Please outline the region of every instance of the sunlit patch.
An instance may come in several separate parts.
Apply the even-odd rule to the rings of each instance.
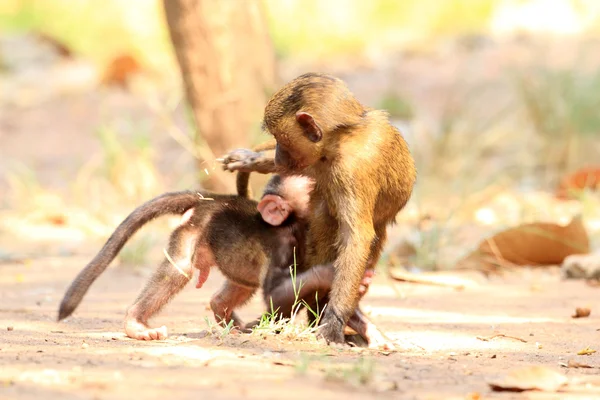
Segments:
[[[480,208],[476,211],[475,216],[476,221],[482,224],[487,225],[492,225],[498,223],[498,219],[496,213],[491,208],[485,207],[481,207],[483,208]]]
[[[410,348],[413,347],[419,347],[429,352],[467,350],[471,352],[481,350],[481,351],[502,349],[513,350],[528,345],[519,341],[507,340],[483,341],[478,339],[475,335],[463,333],[446,331],[445,332],[435,331],[413,331],[391,332],[386,332],[387,336],[402,347]]]
[[[207,349],[195,346],[191,347],[185,346],[178,346],[176,347],[143,348],[136,348],[136,352],[139,352],[158,357],[168,355],[183,357],[199,361],[208,361],[218,356],[220,357],[227,356],[233,357],[233,355],[229,352],[219,350]]]
[[[580,33],[593,25],[600,12],[600,8],[593,2],[587,2],[583,4],[575,5],[573,1],[567,0],[532,0],[525,2],[514,1],[510,2],[505,2],[496,9],[491,25],[494,33],[503,33],[519,31],[525,31],[545,33],[574,34]]]
[[[433,323],[472,324],[493,325],[507,323],[512,323],[516,324],[529,323],[557,322],[551,318],[529,317],[513,317],[505,315],[479,315],[440,311],[391,307],[371,307],[369,310],[370,315],[376,317],[391,317],[400,319],[407,323]]]
[[[72,380],[71,376],[72,374],[68,371],[61,371],[50,369],[45,369],[41,371],[26,371],[22,373],[18,376],[18,380],[25,382],[30,382],[34,383],[38,385],[66,385],[70,384]]]

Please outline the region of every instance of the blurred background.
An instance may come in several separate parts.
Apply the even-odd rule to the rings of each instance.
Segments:
[[[345,80],[361,102],[370,107],[386,109],[409,143],[420,173],[414,195],[391,232],[386,259],[425,269],[449,269],[475,249],[484,238],[519,224],[543,221],[563,226],[580,214],[593,249],[600,245],[600,197],[595,190],[600,180],[600,2],[593,0],[265,0],[174,0],[166,2],[155,0],[0,0],[0,260],[27,260],[43,255],[92,255],[121,220],[138,204],[165,191],[204,187],[223,192],[233,192],[233,175],[222,173],[216,159],[231,148],[250,146],[270,138],[259,130],[263,108],[270,95],[284,83],[307,71],[328,72]],[[120,257],[120,264],[140,266],[160,258],[169,220],[138,234]],[[267,177],[253,176],[254,191],[258,194]]]

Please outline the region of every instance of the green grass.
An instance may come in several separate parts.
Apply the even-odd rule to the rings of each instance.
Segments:
[[[297,266],[295,252],[294,250],[294,259],[293,263],[290,267],[290,277],[292,282],[294,293],[294,301],[292,307],[291,318],[286,318],[282,317],[271,301],[270,307],[270,311],[264,312],[257,326],[252,330],[252,334],[261,337],[270,336],[276,334],[287,339],[296,339],[304,337],[312,337],[314,340],[322,310],[314,310],[303,300],[299,299],[299,292],[302,286],[302,282],[298,283],[297,278]],[[303,307],[313,316],[313,322],[309,325],[303,324],[296,321],[298,314]],[[318,298],[316,298],[316,303],[318,308]]]

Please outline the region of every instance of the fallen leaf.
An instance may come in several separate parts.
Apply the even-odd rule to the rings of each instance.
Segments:
[[[67,219],[65,215],[61,214],[53,214],[51,215],[47,215],[46,218],[48,223],[52,225],[59,226],[65,226],[67,222]]]
[[[141,66],[133,56],[126,54],[115,57],[109,64],[108,64],[103,75],[102,83],[106,85],[116,85],[125,88],[127,85],[129,78],[138,73],[142,70]]]
[[[596,368],[592,366],[587,364],[576,362],[578,361],[573,360],[569,360],[567,366],[570,368]]]
[[[556,197],[560,199],[567,199],[576,197],[581,192],[586,189],[600,189],[600,167],[590,167],[582,168],[564,177],[559,184],[556,191]]]
[[[489,386],[495,391],[508,391],[519,392],[529,390],[538,390],[551,392],[555,392],[568,382],[567,377],[562,374],[543,366],[532,366],[512,370],[503,380],[496,382],[488,382]]]
[[[564,226],[552,223],[536,223],[524,224],[498,233],[482,241],[476,250],[458,262],[457,268],[474,268],[490,272],[496,272],[503,267],[512,267],[520,265],[538,266],[547,265],[560,265],[568,255],[589,253],[590,246],[588,235],[583,224],[581,216],[576,216],[568,225]]]
[[[591,313],[591,309],[589,308],[583,308],[577,307],[573,316],[572,314],[572,318],[583,318],[588,317]]]
[[[576,354],[578,355],[590,355],[596,353],[596,350],[591,349],[589,346],[581,350]]]

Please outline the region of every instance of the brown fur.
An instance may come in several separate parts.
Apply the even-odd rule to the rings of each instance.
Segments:
[[[307,252],[304,268],[333,262],[335,273],[330,295],[330,301],[322,319],[321,333],[328,342],[342,342],[343,328],[358,305],[360,281],[366,269],[376,264],[386,239],[386,228],[409,200],[416,177],[415,166],[406,143],[397,129],[390,125],[386,112],[367,109],[359,103],[341,80],[331,76],[319,74],[305,74],[287,84],[274,95],[265,108],[264,126],[276,139],[277,144],[275,157],[268,166],[264,159],[260,160],[262,169],[309,176],[316,182],[311,195]],[[251,171],[253,163],[237,160],[231,164],[226,162],[226,169]]]
[[[271,191],[291,199],[290,203],[298,212],[279,226],[272,226],[266,223],[257,209],[258,202],[241,197],[189,191],[164,194],[137,208],[119,226],[98,254],[75,279],[66,293],[59,310],[59,320],[66,318],[74,311],[91,285],[116,256],[131,236],[147,222],[162,215],[171,214],[183,215],[182,222],[171,234],[167,253],[171,260],[165,259],[153,275],[136,301],[128,311],[126,322],[126,331],[129,336],[139,339],[158,339],[166,337],[166,328],[152,329],[148,328],[148,320],[191,280],[194,268],[200,270],[197,287],[201,287],[206,280],[211,266],[217,265],[228,280],[210,302],[217,321],[227,323],[233,321],[235,326],[244,327],[234,310],[248,301],[261,285],[270,267],[279,269],[293,262],[293,249],[305,247],[299,244],[295,232],[300,232],[300,240],[304,241],[305,223],[296,216],[302,214],[302,205],[294,202],[297,197],[296,181],[287,192],[285,181],[280,180],[272,184]]]

